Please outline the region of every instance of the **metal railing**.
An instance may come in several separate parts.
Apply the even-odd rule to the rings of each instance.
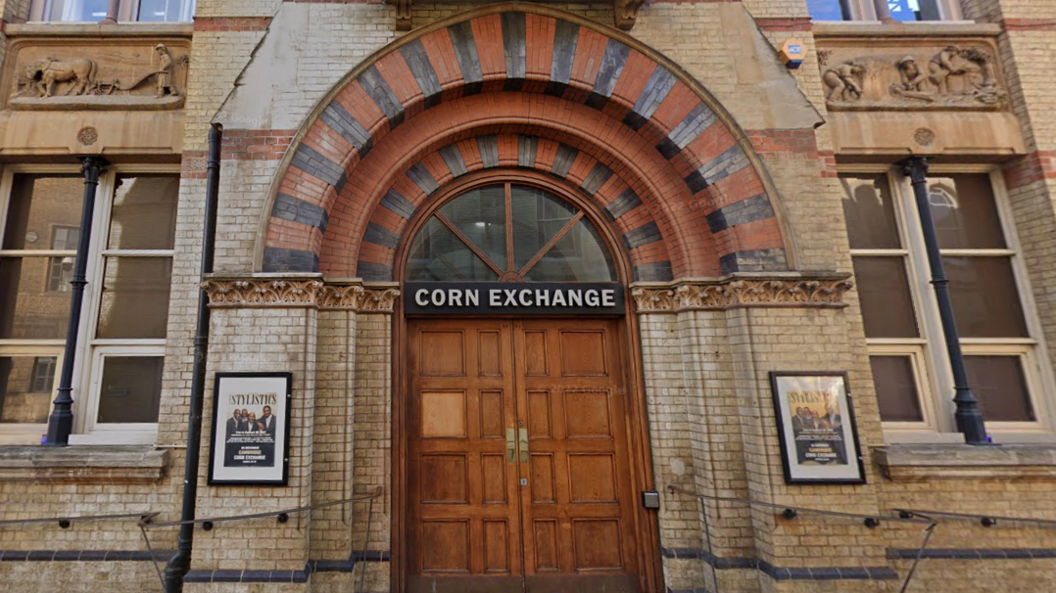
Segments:
[[[147,531],[191,525],[201,526],[204,531],[211,531],[219,523],[254,520],[275,517],[279,523],[287,523],[293,515],[306,514],[318,509],[341,506],[358,503],[368,503],[365,537],[369,545],[375,502],[385,491],[379,486],[369,494],[340,500],[267,512],[209,517],[185,521],[153,522],[162,513],[150,512],[98,515],[62,515],[44,518],[0,520],[0,530],[21,525],[54,523],[63,529],[68,529],[75,523],[131,520],[135,521],[158,576],[161,589],[165,589],[165,581]],[[354,574],[352,579],[353,593],[363,590],[366,577],[366,563],[364,562],[359,577],[358,587]]]

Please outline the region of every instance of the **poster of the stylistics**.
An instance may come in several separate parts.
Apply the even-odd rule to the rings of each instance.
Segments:
[[[287,373],[218,373],[214,395],[213,436],[213,449],[210,461],[210,484],[233,483],[281,484],[285,482],[289,419],[289,410],[291,375]]]
[[[858,483],[864,480],[851,402],[846,383],[846,376],[840,373],[801,374],[797,373],[770,373],[787,482],[845,482]]]

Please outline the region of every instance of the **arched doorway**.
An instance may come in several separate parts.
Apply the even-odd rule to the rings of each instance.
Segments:
[[[652,532],[648,515],[638,504],[638,492],[649,484],[640,452],[642,424],[623,304],[628,265],[626,255],[614,246],[612,231],[575,190],[545,177],[521,171],[501,170],[470,176],[443,191],[414,219],[397,253],[404,290],[401,438],[402,488],[400,543],[406,591],[636,592],[649,589]]]

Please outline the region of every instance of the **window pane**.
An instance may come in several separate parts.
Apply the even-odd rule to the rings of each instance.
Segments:
[[[616,280],[614,267],[602,242],[593,226],[584,219],[580,219],[527,273],[525,280],[531,282],[608,282]]]
[[[852,249],[889,249],[901,247],[891,192],[885,175],[874,175],[872,176],[841,176],[840,180],[844,191],[843,207],[847,224],[850,245]]]
[[[440,212],[457,228],[465,235],[501,269],[507,269],[506,254],[505,195],[504,186],[498,185],[475,189],[454,199],[440,208]]]
[[[0,424],[42,424],[47,422],[52,399],[52,388],[54,383],[55,357],[41,357],[22,356],[18,357],[0,357]]]
[[[76,239],[69,248],[68,228],[79,229],[83,191],[83,179],[75,176],[47,177],[36,175],[14,175],[11,197],[3,238],[3,249],[15,250],[24,249],[44,250],[51,249],[76,249]]]
[[[989,421],[1032,421],[1036,419],[1027,388],[1020,357],[1016,356],[971,356],[965,356],[965,360],[970,388],[979,400],[985,419]]]
[[[142,22],[174,22],[191,20],[194,10],[194,0],[141,0],[137,19]]]
[[[50,280],[52,258],[42,257],[0,258],[0,338],[17,339],[64,339],[67,331],[71,293],[47,290]]]
[[[498,277],[478,256],[437,219],[431,217],[416,237],[411,247],[407,273],[407,279],[411,281],[497,281]]]
[[[53,21],[76,22],[97,22],[105,19],[108,1],[104,0],[52,0],[49,11],[44,20]]]
[[[157,423],[161,389],[163,357],[133,357],[107,356],[104,360],[104,365],[99,403],[98,423]]]
[[[540,250],[554,236],[579,212],[575,207],[543,190],[532,187],[513,185],[511,189],[511,204],[514,229],[513,235],[516,270],[521,270]]]
[[[933,20],[940,20],[941,17],[938,6],[938,0],[887,0],[888,5],[891,16],[896,20],[905,22]]]
[[[930,208],[938,235],[940,248],[947,249],[1001,249],[1006,247],[990,180],[987,175],[976,174],[929,178],[928,184]]]
[[[907,279],[904,258],[900,256],[893,257],[853,257],[853,263],[863,317],[866,336],[870,338],[903,338],[919,336],[915,313]]]
[[[959,332],[962,337],[980,338],[1027,337],[1028,333],[1010,259],[1005,257],[943,257],[950,284],[951,297]]]
[[[165,338],[166,326],[171,278],[171,259],[163,258],[108,257],[105,264],[97,337],[106,339],[127,338]]]
[[[108,249],[172,249],[174,245],[176,208],[179,188],[179,177],[170,175],[143,175],[135,177],[118,176],[110,224]]]
[[[892,422],[923,422],[923,417],[911,357],[903,355],[885,356],[869,356],[882,420]]]
[[[807,0],[807,5],[808,11],[812,19],[816,21],[837,21],[849,19],[849,14],[846,9],[845,4],[843,0]]]

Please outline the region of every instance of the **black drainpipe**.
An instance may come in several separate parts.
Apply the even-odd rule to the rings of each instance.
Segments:
[[[87,283],[86,271],[97,189],[100,175],[108,163],[104,158],[95,156],[83,157],[83,168],[84,186],[79,238],[73,274],[69,318],[59,386],[53,409],[49,417],[47,434],[44,444],[48,446],[67,446],[73,423],[73,415],[72,382],[84,291]]]
[[[164,584],[166,593],[182,593],[184,575],[189,571],[193,545],[194,525],[198,484],[198,470],[200,454],[200,438],[202,422],[210,314],[207,295],[204,289],[199,289],[196,334],[194,340],[194,354],[183,488],[182,496],[181,521],[176,554],[170,559],[165,569]],[[202,281],[213,269],[218,200],[222,128],[217,124],[213,124],[208,135],[208,160],[207,165],[205,215],[201,267]]]

